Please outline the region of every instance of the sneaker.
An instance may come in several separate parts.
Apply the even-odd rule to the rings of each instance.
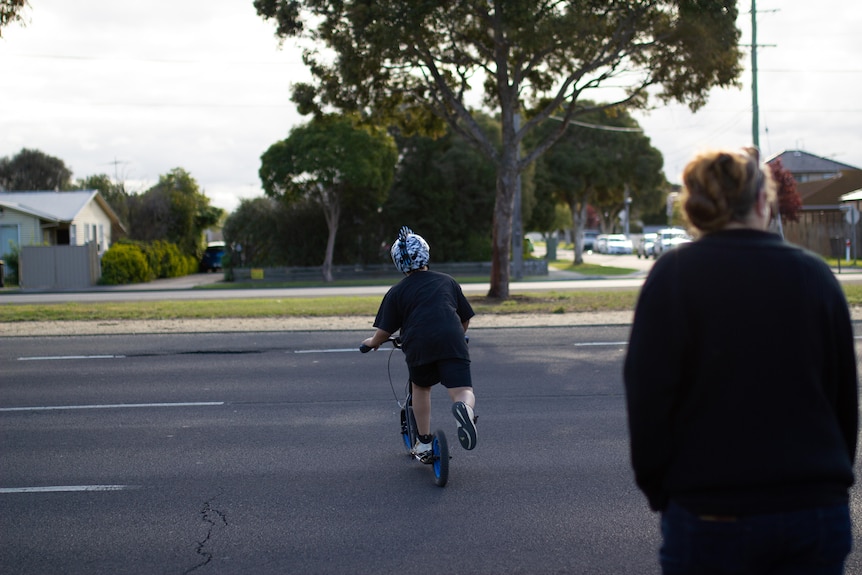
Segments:
[[[428,457],[432,456],[432,443],[423,443],[417,439],[417,440],[412,450],[412,454],[417,457],[423,460]]]
[[[464,449],[471,450],[476,446],[477,438],[477,432],[475,424],[476,418],[471,407],[462,402],[455,402],[452,407],[452,411],[458,423],[458,428],[457,432],[459,441]]]

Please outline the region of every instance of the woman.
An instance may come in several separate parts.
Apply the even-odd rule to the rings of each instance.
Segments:
[[[653,510],[660,511],[663,540],[660,556],[663,573],[841,573],[852,543],[847,491],[852,483],[858,424],[856,362],[852,328],[844,294],[828,266],[819,258],[767,231],[775,204],[775,184],[753,148],[737,151],[711,151],[696,156],[684,170],[683,209],[701,238],[664,254],[654,265],[638,300],[624,370],[634,477]]]

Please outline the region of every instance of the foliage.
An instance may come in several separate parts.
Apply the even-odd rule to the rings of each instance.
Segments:
[[[261,157],[260,176],[266,196],[282,199],[289,204],[305,200],[317,205],[323,211],[328,231],[323,267],[325,281],[332,281],[332,265],[337,234],[343,213],[358,217],[372,213],[383,203],[392,181],[397,152],[391,137],[381,129],[357,126],[350,117],[338,115],[317,115],[309,122],[292,129],[288,138],[272,145]]]
[[[648,211],[664,203],[666,183],[662,170],[663,160],[660,152],[651,145],[650,139],[641,132],[619,130],[638,130],[638,123],[624,110],[586,104],[597,109],[583,118],[588,126],[572,125],[538,162],[536,170],[536,192],[548,201],[562,202],[568,206],[572,215],[572,229],[576,239],[574,263],[583,263],[583,231],[587,226],[590,206],[597,211],[604,234],[613,232],[614,223],[624,208],[627,194],[635,210]],[[557,120],[551,120],[538,127],[536,137],[543,138],[545,132],[557,129]],[[592,126],[601,126],[609,129],[601,129]]]
[[[591,108],[579,105],[579,98],[589,90],[624,84],[616,104],[646,106],[650,88],[661,101],[679,100],[696,109],[703,105],[711,87],[733,85],[741,71],[736,0],[660,0],[653,2],[630,0],[543,2],[532,0],[466,0],[459,2],[406,2],[395,0],[253,0],[259,16],[275,21],[278,38],[301,37],[313,42],[303,57],[315,80],[315,85],[298,84],[292,94],[302,113],[317,112],[327,107],[358,114],[379,124],[397,123],[407,134],[417,131],[440,135],[443,121],[492,160],[498,173],[492,231],[493,249],[490,296],[508,298],[512,214],[517,176],[566,131],[569,120]],[[484,106],[499,110],[501,147],[494,147],[466,103],[480,84]],[[522,151],[525,135],[561,109],[564,122]],[[526,121],[519,126],[516,118],[523,114]]]
[[[72,172],[61,159],[50,156],[40,151],[23,148],[19,153],[12,157],[6,157],[0,158],[0,190],[11,191],[62,191],[71,189],[71,182]]]
[[[388,247],[402,225],[407,225],[430,242],[433,261],[487,261],[491,254],[491,225],[495,193],[495,170],[493,164],[460,136],[449,131],[438,139],[417,135],[397,138],[400,160],[390,195],[382,210],[383,231],[378,240],[386,248],[381,250],[381,259],[389,262]],[[487,117],[481,118],[489,132],[499,131],[498,123]]]
[[[2,37],[2,30],[9,24],[13,22],[24,23],[23,11],[29,4],[27,0],[0,0],[0,37]]]
[[[101,261],[102,271],[100,283],[106,285],[117,285],[146,282],[151,279],[151,272],[145,255],[140,247],[135,244],[121,242],[113,244],[103,256]]]
[[[198,260],[203,248],[203,239],[205,230],[217,223],[224,213],[222,209],[210,206],[209,199],[200,190],[197,183],[188,172],[180,168],[176,168],[167,174],[160,176],[158,183],[143,194],[128,197],[129,215],[129,237],[133,239],[148,242],[163,240],[177,245],[181,252]]]
[[[799,221],[799,213],[802,208],[802,201],[796,185],[796,181],[792,174],[784,168],[780,159],[776,158],[769,165],[772,176],[777,186],[777,196],[779,212],[787,221],[795,222]]]
[[[286,264],[288,260],[287,245],[284,240],[282,223],[288,218],[287,210],[282,202],[267,196],[253,199],[242,199],[237,209],[229,215],[222,229],[227,246],[226,257],[223,261],[224,267],[266,267]]]
[[[129,195],[123,183],[114,183],[108,175],[104,174],[90,175],[82,179],[78,179],[73,186],[73,189],[84,190],[97,190],[106,201],[118,217],[125,228],[129,229]],[[112,230],[112,237],[116,238],[120,237],[119,230]]]
[[[182,253],[176,245],[162,240],[157,240],[148,244],[144,244],[140,246],[145,256],[152,277],[161,278],[181,277],[196,272],[198,260],[190,255]]]
[[[3,274],[9,279],[10,283],[17,284],[19,283],[19,247],[17,244],[10,241],[10,245],[8,247],[9,251],[4,253],[0,253],[0,259],[3,259],[4,269]]]
[[[160,240],[149,242],[122,240],[111,246],[102,259],[102,284],[115,285],[147,282],[156,278],[165,278],[180,277],[197,272],[198,260],[190,255],[182,253],[176,245]]]

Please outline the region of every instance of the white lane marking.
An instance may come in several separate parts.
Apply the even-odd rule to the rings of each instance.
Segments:
[[[33,487],[5,488],[0,488],[0,494],[31,493],[79,492],[117,491],[139,489],[141,486],[133,485],[74,485],[70,486],[55,486]]]
[[[20,357],[17,359],[20,361],[46,361],[65,360],[88,359],[115,359],[124,358],[127,356],[121,355],[73,355],[69,356],[42,356]]]
[[[153,403],[131,404],[113,404],[91,405],[48,406],[14,407],[4,408],[0,408],[0,412],[33,411],[56,410],[107,409],[134,408],[171,407],[189,407],[212,406],[220,406],[225,404],[225,402],[185,402],[181,403]]]
[[[576,347],[597,346],[612,346],[627,345],[628,342],[623,341],[621,342],[594,342],[580,343],[572,344]]]
[[[359,352],[358,346],[354,348],[321,349],[301,350],[296,350],[293,352],[299,354],[320,353],[330,353],[353,352]]]

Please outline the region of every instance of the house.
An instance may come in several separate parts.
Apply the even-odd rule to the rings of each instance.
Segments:
[[[783,168],[792,174],[797,183],[797,188],[804,208],[819,209],[825,206],[838,206],[841,202],[841,196],[862,187],[862,169],[799,150],[793,150],[784,152],[767,160],[768,164],[780,159]]]
[[[848,239],[857,242],[856,236],[862,231],[848,225],[845,218],[847,206],[843,204],[842,197],[862,188],[862,169],[803,151],[790,149],[767,160],[768,164],[780,159],[783,168],[792,174],[797,183],[797,188],[802,204],[799,222],[784,222],[785,239],[824,255],[835,257]]]
[[[65,191],[0,192],[0,257],[9,251],[11,243],[18,247],[29,245],[63,245],[78,246],[93,242],[97,244],[99,254],[104,253],[112,243],[112,229],[124,230],[118,217],[97,190]]]
[[[793,175],[798,185],[821,180],[830,180],[840,176],[841,172],[846,170],[859,171],[859,168],[799,150],[789,150],[776,155],[765,162],[769,164],[776,160],[780,160],[783,167]]]
[[[113,243],[113,230],[125,231],[118,217],[97,190],[59,192],[49,191],[15,192],[0,192],[0,259],[19,249],[19,282],[21,287],[46,288],[66,288],[90,285],[100,277],[99,258]],[[8,277],[12,271],[4,265],[3,274]]]

